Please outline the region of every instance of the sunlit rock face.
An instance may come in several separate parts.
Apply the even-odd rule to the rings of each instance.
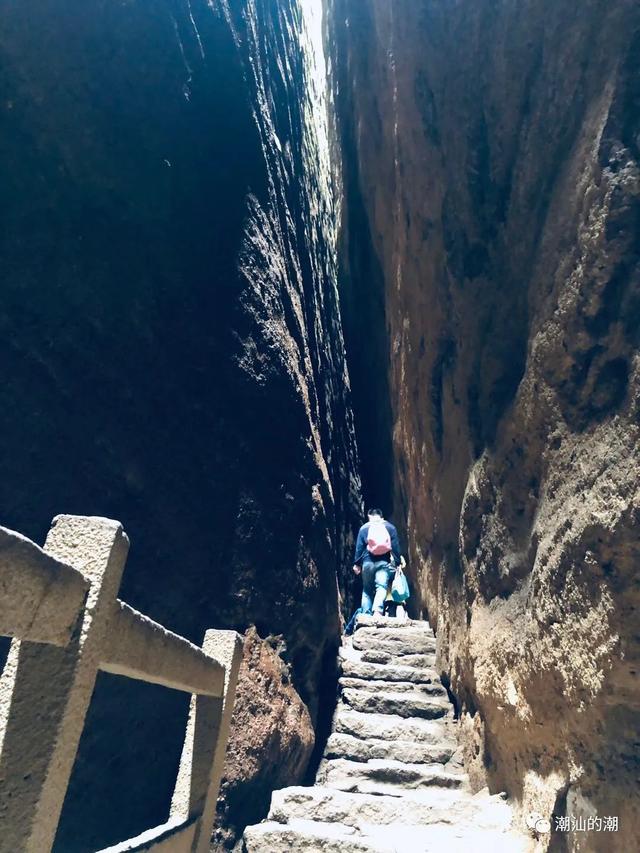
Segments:
[[[344,571],[348,540],[359,506],[359,483],[337,297],[334,222],[329,186],[328,156],[317,8],[277,0],[84,2],[6,3],[0,15],[0,164],[2,187],[0,349],[4,372],[0,392],[2,522],[42,542],[51,517],[62,512],[111,516],[121,520],[133,544],[121,595],[130,604],[198,643],[207,627],[256,627],[260,637],[283,635],[276,644],[291,679],[281,690],[300,696],[301,739],[309,744],[309,722],[319,725],[319,698],[325,688],[333,694],[332,670],[339,631],[337,571]],[[64,814],[57,847],[65,851],[97,849],[164,820],[187,707],[180,696],[101,676]],[[298,782],[304,762],[286,752],[296,733],[282,740],[281,762]]]
[[[369,240],[369,269],[380,269],[385,302],[376,333],[387,347],[375,357],[389,364],[397,507],[406,509],[413,583],[439,635],[440,661],[463,708],[475,783],[510,791],[528,812],[619,815],[619,833],[563,836],[569,849],[629,850],[638,821],[636,741],[639,721],[637,588],[639,500],[640,279],[639,275],[640,155],[639,25],[637,4],[620,0],[573,5],[553,2],[331,0],[330,31],[339,140],[350,180],[345,185],[347,226],[359,214],[363,229],[347,236],[349,253],[357,240]],[[375,278],[350,284],[375,295]],[[353,370],[354,389],[365,380]]]

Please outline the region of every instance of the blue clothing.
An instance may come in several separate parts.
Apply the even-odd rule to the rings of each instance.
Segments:
[[[367,522],[360,528],[357,539],[355,548],[354,565],[363,565],[363,561],[367,559],[378,562],[385,559],[385,554],[380,557],[373,557],[367,549],[367,545],[368,531],[370,522]],[[388,521],[384,521],[385,526],[389,532],[391,544],[391,550],[396,566],[400,563],[401,554],[398,535],[395,526]]]
[[[358,616],[363,612],[362,607],[359,607],[354,613],[349,621],[345,627],[345,635],[349,636],[353,634],[355,630],[355,626]]]
[[[395,568],[387,561],[373,561],[370,554],[365,559],[362,566],[362,577],[363,587],[361,608],[363,613],[367,614],[378,613],[382,614],[389,584],[395,575]]]

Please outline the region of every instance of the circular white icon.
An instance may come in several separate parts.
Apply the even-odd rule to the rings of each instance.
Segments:
[[[550,821],[538,812],[531,812],[527,816],[526,821],[527,827],[538,833],[543,834],[549,833],[551,829]]]

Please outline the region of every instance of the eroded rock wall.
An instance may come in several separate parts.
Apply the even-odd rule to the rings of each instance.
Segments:
[[[231,730],[222,793],[222,816],[214,835],[214,842],[221,850],[235,842],[238,828],[237,815],[242,815],[242,822],[250,823],[262,821],[269,806],[272,791],[290,785],[290,779],[303,779],[315,744],[314,728],[308,709],[291,683],[291,673],[279,653],[278,642],[275,638],[266,642],[259,637],[253,628],[247,632],[239,677],[234,722]]]
[[[287,717],[287,736],[272,736],[283,722],[258,702],[268,751],[257,789],[243,785],[243,767],[231,767],[236,804],[225,811],[229,824],[243,826],[242,802],[250,802],[253,821],[272,784],[300,780],[325,689],[333,696],[335,655],[339,632],[338,583],[359,505],[359,482],[336,288],[335,251],[321,87],[311,45],[309,4],[263,0],[134,0],[127,2],[29,0],[4,4],[0,16],[0,141],[2,297],[0,304],[0,434],[2,523],[42,542],[52,516],[62,512],[112,516],[121,520],[133,544],[120,596],[167,626],[199,643],[207,627],[257,628],[243,672],[241,699],[253,688],[301,711]],[[57,848],[66,851],[102,848],[165,819],[186,711],[184,698],[115,677],[100,676],[64,814]],[[265,680],[263,658],[276,644],[288,681]],[[262,653],[256,646],[268,634],[274,638]]]
[[[553,834],[554,849],[631,850],[639,820],[637,735],[640,716],[637,565],[639,556],[640,246],[640,35],[637,4],[623,0],[580,3],[410,0],[332,0],[330,24],[339,138],[351,180],[345,183],[346,224],[352,208],[365,210],[366,237],[371,241],[369,269],[382,268],[387,346],[391,394],[397,511],[404,507],[410,543],[410,570],[422,607],[438,630],[440,661],[463,710],[475,783],[509,791],[528,813],[618,815],[619,833]],[[372,278],[357,285],[365,292],[376,285]]]

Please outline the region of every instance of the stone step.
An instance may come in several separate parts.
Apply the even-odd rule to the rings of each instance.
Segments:
[[[357,678],[364,680],[368,679],[391,682],[433,683],[439,683],[440,679],[434,669],[419,669],[401,665],[387,665],[361,662],[356,660],[343,659],[341,663],[343,677]]]
[[[369,650],[361,651],[359,659],[363,662],[377,664],[387,664],[407,666],[412,667],[429,668],[435,666],[436,654],[395,655],[388,652]]]
[[[384,849],[392,849],[398,853],[468,853],[472,851],[482,851],[482,853],[532,853],[534,847],[531,840],[513,833],[490,829],[479,830],[469,823],[454,826],[441,824],[425,826],[407,824],[382,826],[365,824],[360,827],[359,837],[365,840],[372,839]]]
[[[415,792],[405,792],[402,797],[352,793],[322,786],[286,788],[273,793],[268,820],[284,823],[297,818],[357,827],[364,823],[375,824],[388,824],[396,822],[403,824],[426,825],[437,823],[449,825],[471,824],[479,830],[488,829],[506,831],[511,827],[512,815],[511,809],[500,796],[491,796],[486,791],[473,795],[462,790],[435,787]]]
[[[413,632],[409,631],[401,632],[365,628],[358,631],[353,635],[352,644],[354,649],[363,651],[368,650],[386,652],[396,656],[419,654],[436,654],[436,644],[435,639],[420,632]]]
[[[384,626],[374,627],[363,627],[361,625],[352,637],[365,637],[368,639],[374,637],[400,643],[412,640],[428,643],[435,647],[436,641],[433,632],[412,627],[401,630]]]
[[[326,824],[300,819],[296,819],[287,824],[268,821],[246,829],[244,837],[246,853],[290,853],[294,851],[308,851],[312,853],[444,853],[468,853],[472,851],[486,851],[492,853],[531,853],[534,848],[532,840],[516,834],[487,829],[481,830],[467,824],[460,826],[439,825],[425,826],[393,823],[387,826],[365,824],[359,830],[342,825]]]
[[[342,692],[342,702],[354,710],[366,713],[389,714],[396,714],[404,718],[417,717],[432,719],[452,715],[453,709],[447,698],[440,696],[428,696],[417,693],[396,693],[391,690],[372,693],[363,690],[345,689]]]
[[[426,682],[413,682],[395,681],[391,683],[387,681],[377,680],[363,679],[351,677],[340,677],[339,684],[342,689],[357,689],[372,692],[387,691],[391,689],[395,692],[410,693],[417,693],[418,695],[447,696],[446,690],[440,683]]]
[[[467,778],[466,774],[446,772],[442,764],[416,764],[386,759],[373,759],[365,763],[343,759],[332,759],[321,762],[316,780],[318,784],[355,793],[386,794],[400,796],[407,792],[437,786],[448,788],[463,788],[466,784]]]
[[[334,722],[335,733],[347,734],[362,739],[376,739],[393,740],[397,738],[426,745],[438,745],[442,743],[455,748],[457,725],[452,718],[435,719],[405,718],[395,715],[356,712],[344,705],[339,705]]]
[[[393,617],[383,617],[360,614],[357,619],[356,630],[368,627],[372,627],[377,629],[398,630],[408,630],[417,631],[434,636],[433,630],[427,621],[406,619],[408,620],[400,620]]]
[[[363,825],[359,831],[354,828],[297,819],[287,824],[283,824],[269,821],[246,829],[244,839],[246,853],[290,853],[294,851],[309,851],[313,853],[431,853],[468,853],[472,851],[490,851],[494,853],[531,853],[534,848],[531,840],[513,833],[490,830],[481,830],[469,825],[458,826],[436,825],[428,826],[391,824],[387,826],[373,825]]]
[[[413,740],[385,739],[362,739],[349,734],[334,732],[328,740],[324,755],[326,759],[339,758],[346,758],[361,762],[373,759],[389,759],[424,764],[438,763],[446,764],[455,752],[457,747],[454,742],[446,741],[441,744],[431,744],[417,743]]]
[[[245,853],[291,853],[291,851],[311,851],[311,853],[395,853],[395,847],[386,845],[372,838],[362,839],[354,828],[336,824],[324,824],[308,820],[297,819],[285,824],[268,821],[246,828],[243,836]]]

